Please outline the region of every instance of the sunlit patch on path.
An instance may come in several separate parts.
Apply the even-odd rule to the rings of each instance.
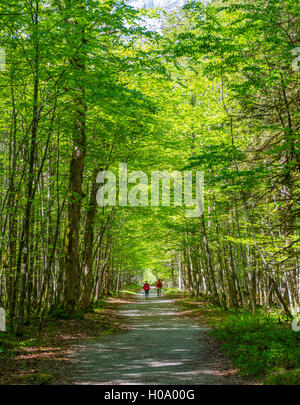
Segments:
[[[228,362],[208,337],[207,328],[198,326],[189,319],[178,316],[179,311],[172,300],[162,297],[156,298],[154,290],[146,300],[141,292],[138,296],[138,302],[124,304],[119,311],[123,316],[129,316],[132,327],[128,332],[120,332],[105,336],[91,342],[83,341],[75,355],[72,382],[76,384],[122,384],[162,384],[177,385],[200,384],[241,384],[240,380]]]

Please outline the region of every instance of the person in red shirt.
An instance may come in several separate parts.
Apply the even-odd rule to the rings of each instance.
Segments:
[[[161,296],[162,284],[160,280],[158,278],[158,280],[155,287],[157,290],[157,295],[158,297]]]
[[[150,288],[150,284],[149,286],[148,281],[146,281],[146,282],[143,286],[143,288],[145,292],[145,298],[148,297]]]

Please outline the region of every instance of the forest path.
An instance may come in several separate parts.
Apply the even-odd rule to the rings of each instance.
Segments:
[[[79,346],[74,356],[72,370],[72,384],[110,384],[117,385],[136,384],[149,385],[154,384],[177,385],[200,384],[244,384],[230,365],[229,361],[225,358],[218,346],[208,335],[208,328],[198,326],[192,320],[178,315],[181,310],[174,305],[174,300],[163,297],[156,297],[156,292],[151,290],[149,298],[145,299],[143,292],[137,293],[137,302],[125,304],[120,307],[119,313],[131,318],[131,330],[118,332],[90,341],[83,341]]]

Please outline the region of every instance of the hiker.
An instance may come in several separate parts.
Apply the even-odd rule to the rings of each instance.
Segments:
[[[148,282],[147,280],[143,286],[143,288],[145,292],[145,298],[148,297],[150,288],[150,284],[149,286]]]
[[[162,284],[160,280],[158,278],[158,280],[155,287],[157,290],[157,297],[161,296]]]

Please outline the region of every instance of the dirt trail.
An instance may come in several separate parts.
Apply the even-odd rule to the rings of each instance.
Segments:
[[[154,384],[177,385],[200,384],[244,384],[224,357],[218,346],[208,335],[208,329],[197,325],[191,320],[178,315],[179,309],[174,305],[174,301],[163,296],[157,299],[154,291],[150,291],[150,297],[145,300],[143,292],[137,294],[138,301],[121,306],[120,313],[131,318],[132,327],[129,331],[114,333],[92,341],[85,341],[79,346],[73,361],[71,384],[111,384],[115,385],[138,384]]]

